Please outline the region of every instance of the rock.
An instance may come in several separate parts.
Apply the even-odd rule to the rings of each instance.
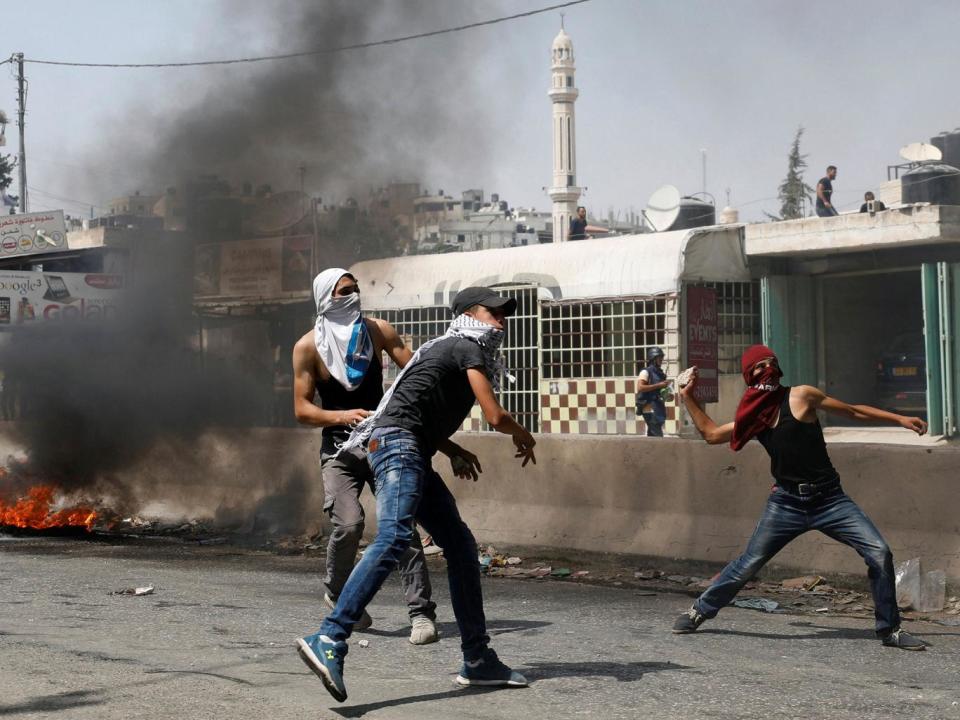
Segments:
[[[805,576],[797,577],[785,580],[781,583],[782,587],[789,589],[805,590],[810,591],[825,581],[824,577],[818,576]]]

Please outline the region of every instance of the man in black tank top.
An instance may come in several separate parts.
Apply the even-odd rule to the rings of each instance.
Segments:
[[[755,436],[769,453],[774,484],[762,517],[743,554],[727,565],[687,612],[675,621],[673,633],[691,633],[731,602],[742,587],[755,576],[766,563],[793,539],[810,530],[817,530],[855,549],[866,562],[875,607],[876,631],[884,646],[923,651],[925,643],[900,629],[892,552],[872,522],[841,488],[840,479],[829,458],[817,414],[818,409],[861,421],[882,420],[924,435],[927,424],[919,418],[896,415],[865,405],[852,405],[828,396],[812,386],[783,387],[779,384],[780,372],[776,356],[765,346],[754,346],[744,353],[743,370],[748,387],[737,413],[737,421],[718,426],[702,409],[692,393],[697,376],[679,392],[698,431],[709,444],[730,443],[737,450]]]
[[[383,376],[380,358],[384,351],[402,369],[413,355],[392,326],[383,320],[363,318],[359,311],[359,286],[355,278],[344,270],[334,268],[319,274],[314,284],[319,316],[327,315],[327,327],[318,316],[318,325],[299,340],[293,350],[294,388],[294,411],[299,423],[322,428],[321,465],[324,487],[324,509],[334,527],[327,547],[324,603],[332,609],[353,568],[366,519],[359,497],[365,485],[372,487],[373,475],[364,450],[359,448],[337,455],[337,446],[349,436],[351,427],[375,410],[383,395]],[[415,530],[413,538],[398,567],[412,627],[409,642],[417,645],[428,644],[439,639],[435,624],[435,603],[431,601],[432,589],[419,534]],[[449,456],[460,455],[454,466],[461,476],[475,477],[476,456],[451,442],[443,449]],[[363,631],[373,623],[365,611],[356,628]],[[345,347],[339,347],[334,336],[339,331],[347,340]],[[318,345],[317,334],[326,330],[330,336]],[[327,352],[329,367],[321,357],[320,346]],[[330,318],[347,321],[331,327]],[[353,310],[338,314],[349,303]],[[313,401],[317,395],[320,401],[319,408]],[[352,390],[343,382],[355,384]]]

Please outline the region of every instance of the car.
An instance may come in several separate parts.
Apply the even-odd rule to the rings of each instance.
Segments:
[[[887,411],[926,418],[927,409],[926,396],[926,364],[924,339],[922,331],[898,335],[883,352],[877,364],[877,394],[879,406]]]

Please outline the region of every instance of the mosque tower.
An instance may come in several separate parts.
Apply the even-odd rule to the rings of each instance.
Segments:
[[[552,103],[553,165],[552,183],[548,190],[553,206],[553,243],[566,242],[569,232],[570,219],[575,215],[578,201],[582,191],[576,182],[576,138],[574,112],[574,105],[579,93],[574,81],[575,68],[572,42],[562,26],[552,45],[552,83],[548,94]]]

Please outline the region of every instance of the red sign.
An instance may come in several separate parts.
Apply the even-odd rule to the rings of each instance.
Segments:
[[[686,314],[686,353],[688,366],[697,366],[699,370],[695,395],[701,403],[718,402],[718,329],[716,291],[710,288],[688,286],[687,291]]]

